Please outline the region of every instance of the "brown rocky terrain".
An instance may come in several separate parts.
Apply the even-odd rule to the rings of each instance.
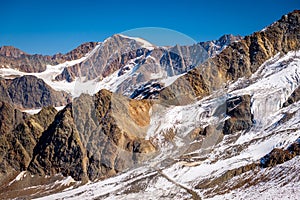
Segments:
[[[105,40],[93,55],[83,62],[73,66],[66,67],[60,75],[56,76],[55,80],[66,80],[70,82],[74,81],[76,77],[84,77],[85,81],[97,78],[99,81],[117,71],[120,78],[129,71],[133,74],[120,83],[117,87],[116,92],[135,99],[154,98],[160,90],[164,87],[165,83],[161,82],[167,78],[182,74],[192,69],[205,61],[211,56],[215,55],[219,51],[232,42],[241,38],[240,37],[230,36],[222,37],[218,40],[207,43],[206,49],[213,45],[214,45],[214,49],[210,49],[211,54],[208,54],[207,50],[203,47],[204,43],[200,43],[189,46],[181,46],[177,45],[172,47],[165,47],[149,46],[149,44],[144,45],[144,43],[137,39],[128,37],[121,35],[115,35]]]
[[[300,12],[296,11],[283,17],[264,31],[247,36],[243,40],[231,44],[219,54],[210,59],[195,69],[189,70],[191,60],[185,59],[179,53],[183,51],[190,51],[189,47],[175,47],[176,54],[169,53],[163,54],[161,49],[154,49],[151,54],[155,58],[165,57],[162,63],[169,68],[168,73],[178,74],[187,71],[189,72],[158,94],[161,101],[146,99],[142,100],[130,99],[121,95],[105,90],[101,90],[92,97],[84,94],[75,99],[62,110],[58,112],[52,107],[43,108],[40,113],[30,116],[19,111],[13,104],[20,107],[42,107],[48,105],[61,105],[67,102],[67,95],[52,90],[40,79],[29,76],[25,76],[11,80],[0,79],[0,91],[2,95],[0,105],[0,192],[7,193],[8,183],[20,172],[26,170],[29,175],[35,175],[39,179],[47,176],[54,177],[58,174],[65,176],[70,176],[85,183],[89,180],[100,180],[113,176],[122,171],[139,164],[155,155],[157,150],[155,145],[145,138],[151,119],[152,108],[155,103],[170,104],[183,104],[195,99],[204,97],[216,90],[226,86],[226,82],[233,82],[242,77],[248,77],[254,73],[262,63],[278,53],[284,54],[292,50],[299,49],[300,37]],[[122,46],[124,38],[115,35],[105,48],[98,52],[85,62],[65,69],[59,80],[66,79],[70,81],[76,76],[85,76],[89,79],[97,77],[102,78],[121,68],[120,75],[127,70],[123,65],[131,59],[142,56],[134,62],[142,64],[152,61],[144,60],[150,50],[129,39],[125,39],[129,46]],[[221,112],[217,110],[212,114],[219,115],[225,114],[228,118],[218,126],[224,135],[229,137],[238,132],[249,130],[253,124],[253,117],[251,111],[251,95],[241,95],[228,98],[224,105],[220,105]],[[207,193],[212,192],[223,194],[222,188],[231,189],[225,183],[251,171],[259,170],[257,162],[232,168],[212,178],[193,185],[196,189],[208,189]],[[289,160],[299,155],[299,140],[285,149],[275,149],[261,159],[261,167],[271,167]],[[216,162],[218,158],[224,158],[235,153],[239,154],[251,144],[246,144],[235,148],[223,149],[216,157],[212,157],[207,165]],[[167,170],[153,168],[154,171],[178,187],[183,188],[193,195],[194,200],[200,198],[194,190],[175,182],[176,176],[172,179],[166,176]],[[216,130],[212,125],[204,128],[197,127],[193,134],[193,139],[206,137]],[[17,50],[6,51],[2,49],[2,54],[11,57],[22,57],[27,55]],[[298,88],[288,100],[285,106],[298,101]],[[117,59],[110,57],[114,47],[127,53],[121,54],[116,53]],[[239,188],[239,184],[247,184],[250,180],[244,179],[240,182],[235,183],[234,187]],[[139,192],[141,186],[136,183],[136,188],[126,192]],[[171,143],[176,136],[173,131],[168,137]],[[81,55],[74,52],[74,55],[63,59],[71,59]],[[281,119],[288,120],[294,113]],[[179,165],[175,169],[179,171],[184,167]],[[26,187],[30,186],[30,177],[26,183]],[[260,138],[248,142],[256,143]],[[139,48],[134,51],[126,51],[133,48]],[[245,164],[248,157],[243,157]],[[45,182],[38,180],[41,185]],[[170,163],[176,161],[171,159]],[[202,163],[192,163],[197,165]]]
[[[240,96],[231,98],[227,100],[226,111],[226,115],[230,116],[230,118],[225,121],[223,129],[223,134],[230,134],[235,133],[242,130],[249,130],[251,127],[253,123],[253,116],[251,112],[251,99],[250,95],[243,95],[245,96]]]
[[[115,96],[110,91],[102,90],[93,97],[86,95],[82,95],[71,104],[57,114],[54,121],[43,134],[35,147],[32,160],[28,169],[32,174],[51,175],[61,173],[65,176],[70,175],[76,180],[81,180],[86,181],[109,177],[139,162],[155,152],[155,148],[150,141],[144,140],[146,127],[149,123],[149,110],[151,106],[151,102],[147,101],[142,101],[130,100],[120,96]]]
[[[44,107],[38,114],[30,115],[21,112],[8,103],[1,102],[0,107],[0,116],[1,120],[0,127],[0,151],[1,155],[0,176],[0,192],[11,197],[12,193],[7,193],[7,188],[18,191],[21,186],[17,182],[12,187],[9,183],[16,175],[22,171],[28,171],[33,175],[38,175],[34,179],[30,178],[26,178],[24,184],[29,187],[40,183],[51,184],[45,175],[49,175],[54,178],[59,173],[65,176],[71,176],[76,180],[84,181],[107,178],[117,173],[142,162],[155,154],[156,149],[151,142],[144,139],[147,128],[150,122],[150,112],[153,102],[146,100],[139,101],[130,99],[117,95],[105,90],[102,90],[93,97],[86,95],[82,95],[58,113],[54,107]],[[32,192],[28,191],[23,195],[29,194]]]
[[[83,44],[79,46],[73,50],[65,54],[58,53],[53,56],[35,54],[33,55],[28,54],[14,47],[10,46],[6,46],[0,47],[0,68],[4,68],[8,67],[12,68],[17,69],[24,72],[41,72],[45,70],[47,65],[54,65],[68,61],[81,58],[82,57],[93,49],[97,44],[96,42],[89,42]]]
[[[86,77],[87,80],[89,80],[97,78],[101,79],[109,75],[119,69],[131,59],[132,59],[147,53],[147,49],[140,48],[144,45],[143,44],[135,40],[119,35],[114,35],[108,39],[104,42],[101,45],[91,57],[83,62],[77,65],[71,66],[65,69],[63,73],[55,78],[58,80],[63,80],[69,77],[75,78],[73,76],[82,77]],[[67,80],[73,80],[68,78]]]
[[[300,145],[299,141],[300,141],[299,139],[293,143],[286,149],[275,148],[268,154],[262,158],[261,159],[260,166],[265,168],[268,167],[273,167],[279,164],[281,164],[292,159],[293,158],[300,155]]]
[[[52,107],[46,107],[42,109],[40,113],[30,116],[17,110],[11,105],[7,103],[1,102],[1,126],[0,132],[0,158],[1,162],[0,171],[0,185],[4,184],[8,180],[15,176],[22,171],[27,169],[32,157],[33,153],[33,149],[42,133],[50,124],[53,120],[56,113],[56,109]]]

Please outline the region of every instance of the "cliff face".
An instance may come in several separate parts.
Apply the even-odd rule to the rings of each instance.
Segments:
[[[300,100],[300,87],[297,87],[291,95],[283,105],[285,107],[286,107]]]
[[[102,90],[93,97],[87,95],[83,95],[76,99],[62,110],[57,113],[56,109],[52,107],[44,107],[38,114],[30,115],[21,112],[8,103],[1,102],[0,107],[0,116],[1,120],[0,127],[0,158],[1,162],[0,169],[1,184],[4,184],[18,173],[27,169],[33,175],[49,175],[53,176],[59,173],[65,176],[71,176],[76,180],[86,181],[109,177],[123,170],[138,164],[154,155],[156,149],[150,141],[144,139],[147,128],[150,122],[150,110],[153,104],[151,101],[145,100],[139,101],[130,99],[117,95],[105,90]]]
[[[43,80],[31,75],[29,76],[25,76],[19,77],[12,80],[8,79],[9,80],[1,79],[0,82],[0,86],[2,97],[1,95],[0,100],[11,103],[20,108],[41,108],[45,106],[59,106],[66,105],[71,96],[65,92],[60,91],[56,91],[46,84]]]
[[[54,121],[44,133],[35,147],[32,161],[29,166],[28,170],[34,174],[51,175],[61,173],[65,176],[69,175],[78,180],[92,180],[109,177],[119,172],[140,162],[145,159],[156,151],[151,142],[144,139],[146,128],[150,121],[149,110],[151,107],[151,102],[130,100],[120,96],[115,96],[110,92],[103,90],[98,93],[93,98],[87,95],[83,95],[70,104],[57,115]]]
[[[0,167],[0,184],[4,184],[8,180],[16,174],[22,171],[26,170],[32,158],[34,148],[42,133],[50,124],[53,120],[56,113],[56,109],[52,107],[46,107],[41,110],[41,112],[35,115],[31,116],[21,112],[8,103],[1,102],[0,105],[1,106],[0,113],[1,122],[0,129],[0,158],[1,162]]]
[[[299,24],[300,16],[299,10],[284,16],[278,21],[273,24],[262,31],[258,32],[246,37],[240,41],[231,44],[218,55],[210,59],[203,64],[190,71],[185,75],[176,80],[174,84],[166,88],[160,93],[159,98],[164,101],[168,101],[177,105],[176,99],[185,98],[188,96],[190,99],[201,98],[211,93],[215,90],[226,86],[227,81],[235,81],[239,78],[244,77],[248,77],[257,71],[258,67],[270,58],[274,56],[278,53],[284,54],[288,52],[299,48],[300,38],[300,28]]]

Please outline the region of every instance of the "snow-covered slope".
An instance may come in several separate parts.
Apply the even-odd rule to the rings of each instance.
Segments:
[[[286,148],[300,137],[300,101],[285,107],[281,106],[299,85],[300,51],[289,53],[282,57],[277,55],[264,63],[255,74],[248,79],[240,79],[236,82],[204,99],[185,106],[160,106],[154,109],[147,135],[160,149],[160,155],[144,164],[106,180],[88,184],[40,199],[90,199],[94,198],[109,199],[134,199],[138,198],[153,199],[200,199],[254,199],[261,198],[284,199],[289,198],[296,199],[300,198],[297,192],[300,188],[299,177],[298,156],[289,161],[271,168],[263,169],[259,167],[260,159],[274,148]],[[229,97],[251,94],[251,108],[254,124],[250,130],[241,131],[232,135],[223,135],[221,131],[216,131],[212,134],[194,139],[190,137],[195,131],[200,132],[197,128],[220,124],[230,117],[225,115],[226,107],[220,107]],[[174,134],[173,143],[168,140],[168,134]]]

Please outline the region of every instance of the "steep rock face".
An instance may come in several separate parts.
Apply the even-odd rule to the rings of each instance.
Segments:
[[[53,120],[57,112],[54,107],[46,107],[41,110],[37,115],[30,116],[17,110],[12,106],[6,103],[1,103],[1,108],[0,112],[1,118],[0,151],[0,175],[1,179],[0,184],[4,183],[8,179],[16,173],[26,170],[31,160],[33,154],[33,150],[38,140],[42,133],[50,124]]]
[[[7,51],[4,55],[0,55],[0,67],[3,68],[9,67],[20,70],[20,71],[29,72],[41,72],[45,70],[47,64],[57,64],[56,62],[52,61],[50,56],[45,56],[34,54],[36,55],[23,54],[7,53]],[[11,56],[6,56],[6,55],[10,55]]]
[[[11,132],[15,127],[25,119],[27,115],[24,113],[20,112],[20,111],[15,109],[13,106],[8,103],[4,102],[0,102],[0,135]]]
[[[42,55],[35,54],[33,55],[28,54],[14,47],[10,46],[6,46],[0,47],[0,68],[4,68],[8,67],[20,70],[26,72],[41,72],[45,70],[47,65],[54,65],[68,61],[78,59],[82,57],[93,49],[97,44],[96,42],[89,42],[83,44],[79,46],[75,49],[65,54],[55,54],[54,56]]]
[[[232,98],[227,100],[226,105],[227,103],[226,114],[227,115],[231,117],[225,121],[223,129],[223,133],[226,134],[230,134],[235,133],[242,130],[247,130],[252,126],[253,122],[253,116],[251,113],[251,99],[250,95],[246,95],[242,96],[234,97]]]
[[[126,66],[131,59],[136,59],[137,64],[143,65],[145,63],[146,57],[150,56],[156,60],[152,65],[150,71],[157,68],[155,65],[159,65],[166,72],[168,76],[172,76],[184,73],[203,62],[209,57],[215,55],[225,47],[234,41],[241,39],[239,36],[226,35],[215,41],[199,43],[189,46],[181,46],[177,45],[173,47],[169,47],[165,48],[161,47],[157,47],[139,38],[133,38],[117,34],[104,41],[94,55],[83,63],[82,64],[70,67],[65,72],[71,72],[70,75],[87,77],[88,80],[94,79],[98,77],[101,79],[122,68],[122,66]],[[57,76],[57,80],[62,80],[66,77],[62,75]],[[215,47],[210,48],[211,43]],[[87,66],[92,67],[88,70]],[[145,60],[142,62],[138,61]],[[148,63],[152,61],[148,61]]]
[[[58,113],[54,121],[43,134],[35,148],[32,161],[28,169],[32,174],[53,175],[57,173],[61,173],[66,176],[69,175],[78,180],[94,180],[98,178],[105,178],[113,175],[139,162],[155,152],[155,148],[150,141],[144,140],[146,128],[150,121],[149,113],[152,103],[146,100],[142,101],[130,100],[121,96],[115,96],[106,90],[102,90],[93,97],[86,95],[82,95],[64,109]]]
[[[29,169],[34,174],[38,173],[42,175],[54,175],[61,172],[64,176],[70,175],[78,179],[85,179],[86,172],[85,170],[85,163],[86,159],[83,147],[80,141],[79,133],[77,132],[76,128],[72,119],[72,113],[71,106],[70,104],[66,107],[60,112],[58,114],[55,118],[53,123],[49,127],[43,134],[35,147],[33,151],[33,158],[30,164]]]
[[[295,11],[286,15],[263,31],[255,33],[242,39],[241,41],[233,43],[226,48],[218,55],[210,59],[205,63],[190,71],[185,75],[176,80],[174,84],[166,88],[160,93],[159,98],[173,103],[177,98],[189,96],[192,100],[196,97],[200,98],[209,94],[215,90],[225,86],[224,84],[228,81],[235,81],[241,77],[248,77],[256,71],[265,61],[278,53],[287,53],[287,52],[299,49],[300,39],[300,28],[299,24],[300,16],[300,11]]]
[[[78,65],[71,66],[67,71],[72,72],[75,76],[80,77],[85,77],[89,80],[97,78],[101,78],[105,77],[113,72],[117,70],[131,59],[139,56],[144,53],[139,50],[144,44],[135,40],[119,35],[114,35],[102,43],[93,55],[82,63]],[[55,79],[59,80],[63,80],[64,77],[60,75]]]
[[[55,91],[49,86],[41,79],[37,78],[34,76],[24,76],[9,80],[2,80],[3,86],[1,87],[3,91],[3,95],[4,95],[1,99],[8,102],[12,102],[15,105],[22,108],[39,108],[50,105],[57,106],[65,105],[70,97],[67,93],[60,91]],[[8,93],[9,99],[7,96]]]
[[[96,42],[87,42],[80,45],[74,49],[69,52],[65,54],[58,53],[53,56],[52,55],[52,60],[54,60],[58,62],[58,63],[62,63],[66,61],[76,60],[81,58],[94,49],[98,43]]]
[[[7,81],[4,79],[0,77],[0,93],[1,93],[0,97],[0,101],[3,101],[8,103],[12,103],[12,101],[8,92],[8,90]]]

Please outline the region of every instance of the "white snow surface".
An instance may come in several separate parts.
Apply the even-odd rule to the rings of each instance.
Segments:
[[[278,55],[264,63],[254,75],[249,80],[241,79],[230,85],[228,91],[222,91],[192,104],[185,106],[160,106],[153,109],[153,113],[147,134],[147,138],[155,142],[160,148],[161,154],[152,160],[148,161],[142,166],[127,171],[108,179],[91,183],[66,191],[41,198],[42,199],[91,199],[95,198],[108,199],[155,199],[192,198],[187,188],[203,199],[211,198],[218,199],[299,199],[300,182],[299,175],[300,170],[299,163],[299,156],[287,162],[272,168],[262,169],[257,173],[250,171],[228,180],[228,187],[240,178],[251,177],[257,178],[257,183],[250,186],[244,186],[228,191],[222,195],[218,195],[212,192],[207,193],[208,189],[195,189],[198,184],[206,180],[212,180],[230,170],[253,163],[259,162],[261,158],[275,148],[286,148],[300,137],[300,101],[282,109],[282,105],[299,85],[300,51],[289,53],[282,57]],[[250,93],[252,103],[251,110],[256,122],[251,130],[225,136],[221,142],[216,141],[221,137],[219,133],[215,134],[212,142],[206,146],[204,141],[200,147],[185,153],[186,147],[199,141],[189,141],[187,137],[191,131],[200,126],[214,125],[225,120],[227,116],[221,114],[217,114],[219,105],[231,96],[245,95]],[[173,144],[165,140],[164,134],[172,131],[176,133]],[[133,183],[138,184],[141,189],[135,192],[129,192]],[[294,114],[291,118],[284,122],[278,123],[287,113]],[[267,177],[264,182],[258,178]],[[186,155],[190,156],[186,159],[181,158]],[[110,80],[105,81],[109,84]]]
[[[297,175],[300,171],[300,166],[299,164],[300,160],[299,156],[291,160],[279,165],[269,169],[263,169],[255,176],[259,178],[263,176],[267,177],[268,181],[262,182],[259,184],[235,190],[232,191],[224,195],[218,195],[208,199],[214,200],[229,199],[235,200],[246,199],[252,200],[261,199],[271,199],[275,200],[290,199],[300,199],[300,179],[299,175]],[[247,173],[250,178],[252,174]]]
[[[39,113],[41,110],[41,108],[37,109],[28,109],[22,110],[20,111],[25,112],[31,115],[33,115]],[[54,108],[57,110],[58,111],[62,110],[65,106],[59,106]]]
[[[126,38],[131,39],[143,44],[142,47],[147,48],[150,50],[153,50],[154,46],[154,45],[147,41],[141,38],[137,37],[131,37],[126,35],[120,34],[119,34],[120,36]]]

